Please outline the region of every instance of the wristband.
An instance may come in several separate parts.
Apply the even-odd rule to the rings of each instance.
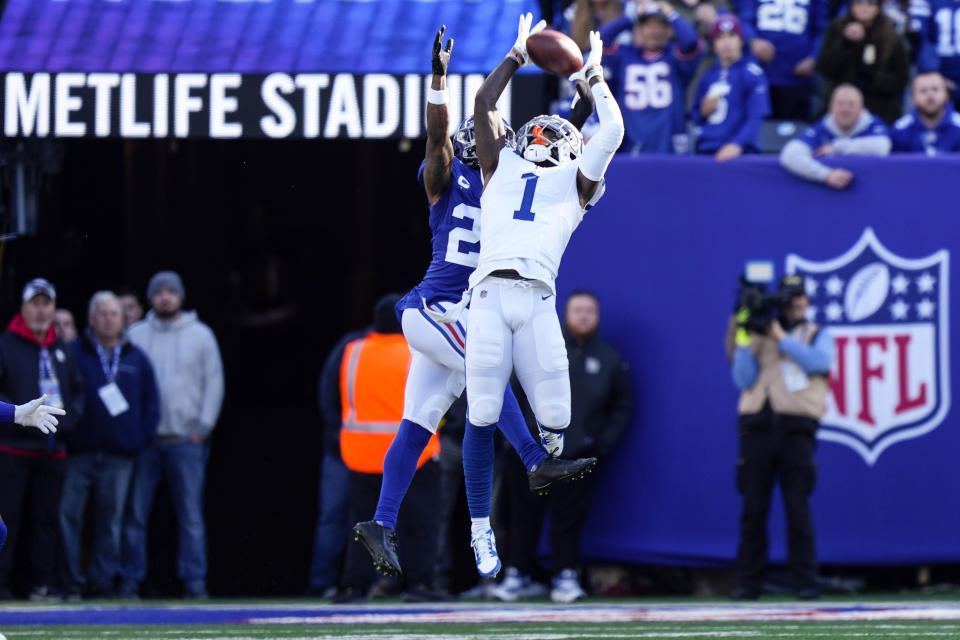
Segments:
[[[523,67],[525,63],[523,58],[521,54],[514,48],[507,54],[506,58],[513,59],[517,63],[518,67]]]
[[[593,77],[600,76],[602,80],[603,70],[598,66],[594,66],[587,70],[585,75],[585,79],[588,83]]]
[[[446,89],[442,90],[435,90],[431,88],[427,88],[427,102],[436,105],[443,105],[448,103],[448,92]]]

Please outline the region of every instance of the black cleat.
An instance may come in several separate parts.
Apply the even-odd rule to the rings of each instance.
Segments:
[[[581,479],[593,471],[597,463],[597,458],[593,457],[569,460],[552,457],[547,457],[536,469],[527,473],[530,491],[538,495],[547,495],[552,484],[558,482],[563,482]]]
[[[383,575],[390,577],[398,578],[402,576],[402,572],[397,551],[397,537],[395,531],[380,524],[375,521],[366,521],[354,525],[353,530],[355,540],[363,544],[373,560],[374,568]]]

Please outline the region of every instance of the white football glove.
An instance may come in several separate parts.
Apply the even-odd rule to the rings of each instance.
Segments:
[[[43,404],[46,400],[46,394],[23,405],[15,406],[14,422],[23,426],[35,427],[45,434],[55,433],[58,422],[56,415],[65,415],[65,410],[55,407],[47,406]]]
[[[529,12],[520,16],[518,28],[518,37],[511,51],[521,59],[521,66],[525,66],[531,63],[526,48],[526,41],[529,36],[536,34],[546,28],[546,21],[541,19],[531,30],[532,18],[532,13]]]
[[[586,73],[592,67],[600,65],[603,51],[603,44],[598,31],[591,31],[589,37],[591,48],[587,58],[580,70],[569,76],[569,80],[573,82],[580,80],[586,81]]]
[[[564,445],[564,436],[562,430],[554,430],[548,429],[538,424],[540,439],[542,445],[546,451],[549,457],[557,457],[561,455]]]

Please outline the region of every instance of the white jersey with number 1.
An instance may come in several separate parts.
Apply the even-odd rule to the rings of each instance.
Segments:
[[[508,146],[500,150],[498,164],[481,197],[480,251],[478,266],[469,279],[470,288],[474,288],[494,270],[515,269],[522,277],[542,281],[555,295],[555,281],[562,256],[573,232],[582,220],[586,209],[581,207],[577,184],[578,162],[571,161],[559,166],[541,167],[523,158]]]

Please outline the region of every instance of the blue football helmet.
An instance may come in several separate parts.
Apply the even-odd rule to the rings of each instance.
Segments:
[[[463,121],[453,136],[454,155],[458,158],[465,164],[475,169],[479,169],[479,162],[476,151],[476,143],[474,127],[474,117],[470,116]],[[515,145],[515,133],[508,123],[504,118],[503,125],[505,129],[506,145],[512,149]]]

